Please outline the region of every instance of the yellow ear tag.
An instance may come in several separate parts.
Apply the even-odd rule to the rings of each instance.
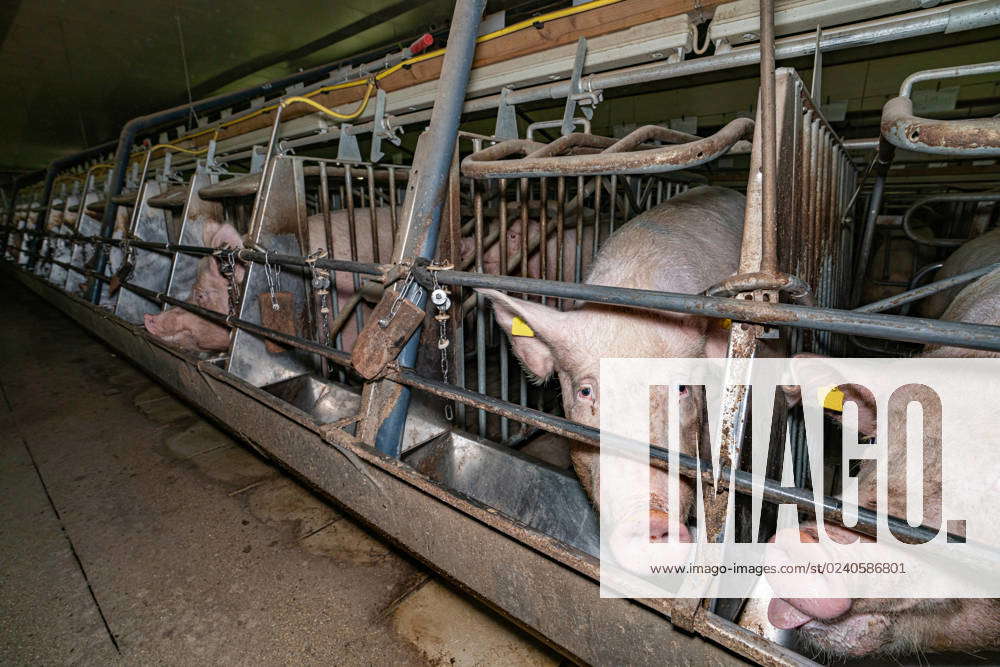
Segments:
[[[824,408],[842,413],[845,397],[844,393],[836,387],[819,388],[819,398],[822,399]]]
[[[518,316],[515,316],[512,321],[511,332],[513,336],[534,337],[535,333],[527,323],[523,319]]]
[[[729,330],[732,324],[732,320],[728,318],[717,320],[720,328],[725,330]]]

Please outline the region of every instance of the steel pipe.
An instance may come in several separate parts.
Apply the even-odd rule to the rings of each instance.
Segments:
[[[1000,156],[1000,119],[989,118],[983,119],[937,120],[914,116],[912,100],[906,97],[898,97],[887,102],[883,108],[881,127],[882,136],[896,147],[911,151],[941,155],[969,157],[991,157]]]
[[[886,311],[898,306],[914,302],[937,293],[975,280],[992,271],[1000,268],[1000,263],[995,263],[919,287],[911,289],[896,295],[856,308],[852,312],[865,313],[876,313]],[[937,263],[930,265],[924,269],[935,269],[940,268],[941,264]]]
[[[434,271],[439,284],[495,289],[616,305],[691,314],[756,324],[828,331],[844,334],[903,341],[1000,351],[1000,327],[994,326],[877,314],[866,310],[852,311],[674,293],[552,281],[537,279],[452,271]],[[317,260],[317,267],[322,262],[334,270],[360,271],[379,276],[385,266],[340,260]],[[425,267],[415,266],[412,270],[419,283],[427,286],[432,285],[433,278]],[[268,255],[268,262],[287,261],[296,266],[305,264],[301,257]],[[265,254],[243,250],[248,259],[262,262]],[[170,246],[174,249],[209,250],[192,246]],[[132,241],[132,245],[152,245],[148,242]]]
[[[560,298],[691,314],[748,323],[818,330],[849,335],[995,351],[1000,351],[1000,326],[983,325],[839,310],[835,309],[710,297],[705,296],[582,284],[558,283],[537,279],[487,275],[450,271],[435,271],[439,283],[466,287],[495,289]],[[415,268],[419,280],[430,280],[427,269]]]
[[[774,0],[759,0],[760,32],[760,66],[759,111],[762,124],[761,133],[762,148],[761,173],[762,182],[761,193],[761,248],[760,271],[770,274],[777,270],[777,108],[775,86]]]
[[[429,128],[419,139],[415,152],[410,184],[404,201],[402,215],[394,245],[393,262],[412,261],[419,257],[432,257],[436,249],[442,212],[450,175],[466,91],[474,56],[478,31],[486,0],[457,0],[452,18],[450,31]],[[374,442],[378,451],[396,458],[400,456],[402,439],[410,398],[408,389],[404,389],[379,429]],[[419,344],[419,333],[412,335],[397,358],[401,364],[411,366],[415,363]],[[422,308],[426,296],[422,289],[407,298]],[[385,391],[389,388],[384,385],[375,391]]]
[[[975,64],[919,71],[906,77],[902,83],[900,89],[899,96],[909,98],[914,84],[927,81],[1000,72],[1000,61]]]
[[[932,203],[945,202],[1000,202],[1000,192],[984,192],[980,193],[960,193],[937,195],[933,195],[920,199],[910,206],[905,212],[902,219],[902,228],[907,237],[915,243],[935,247],[959,247],[970,240],[957,238],[951,239],[926,239],[916,234],[912,228],[912,217],[917,210]]]
[[[870,198],[861,240],[855,272],[855,280],[851,297],[851,304],[856,305],[861,301],[864,281],[867,275],[869,261],[874,241],[875,229],[879,213],[881,209],[888,169],[891,163],[891,155],[887,161],[876,156],[876,178]]]

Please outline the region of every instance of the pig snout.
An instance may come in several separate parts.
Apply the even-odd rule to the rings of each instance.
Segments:
[[[774,597],[768,603],[767,616],[770,625],[783,630],[796,630],[803,644],[812,649],[843,657],[859,657],[873,654],[912,650],[916,646],[929,649],[948,648],[949,638],[943,642],[934,636],[943,624],[956,622],[956,618],[942,619],[939,614],[947,609],[947,602],[939,600],[869,598],[852,599],[843,595],[836,582],[821,575],[809,575],[809,583],[818,597]],[[838,526],[826,524],[826,532],[835,543],[846,544],[858,541],[872,542],[871,538]],[[818,539],[815,525],[805,524],[799,532],[798,539],[801,544],[817,543]],[[768,581],[777,596],[782,595],[783,575],[768,575]],[[795,551],[793,543],[784,548]]]
[[[154,315],[146,313],[148,314],[144,314],[144,328],[152,334],[156,336],[163,336],[165,333],[158,322],[162,315]]]
[[[665,556],[658,554],[654,557],[649,553],[651,544],[668,543],[691,544],[693,539],[688,529],[682,521],[677,522],[677,535],[671,535],[671,522],[667,513],[656,509],[651,509],[648,514],[648,530],[638,528],[642,527],[641,515],[632,517],[637,521],[624,521],[615,526],[607,543],[614,560],[622,567],[637,574],[649,574],[643,569],[648,562],[656,562],[662,564],[665,560],[679,563],[686,559],[688,551],[687,547],[669,552]]]

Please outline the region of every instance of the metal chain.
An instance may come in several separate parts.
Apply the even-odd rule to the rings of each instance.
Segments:
[[[449,360],[448,349],[450,342],[448,335],[448,322],[450,318],[449,312],[452,305],[449,292],[446,288],[442,288],[437,279],[437,271],[452,268],[451,262],[429,266],[433,282],[431,294],[431,301],[438,311],[435,318],[439,325],[438,349],[440,356],[440,362],[443,382],[449,383]],[[453,407],[450,401],[445,404],[444,415],[449,422],[453,420]]]
[[[123,255],[122,262],[116,274],[120,282],[124,282],[129,279],[135,267],[135,251],[132,245],[130,236],[126,233],[122,247],[122,251]]]
[[[330,310],[327,300],[331,283],[329,270],[315,267],[316,260],[327,256],[326,249],[320,248],[309,255],[306,259],[313,277],[311,283],[314,292],[319,298],[319,314],[321,326],[321,338],[320,343],[326,346],[331,346],[331,338],[329,328],[329,318]]]
[[[271,307],[273,311],[280,311],[280,305],[277,299],[276,293],[281,270],[281,264],[271,266],[269,259],[269,251],[264,248],[264,267],[265,277],[268,287],[271,303]]]
[[[229,300],[229,316],[236,316],[240,298],[240,289],[235,277],[236,271],[236,264],[237,250],[233,249],[224,248],[215,250],[214,255],[218,263],[220,273],[227,282],[227,288]]]
[[[398,311],[405,296],[414,280],[414,276],[412,272],[407,272],[406,277],[401,288],[391,306],[387,315],[378,321],[379,327],[383,329],[387,328]]]

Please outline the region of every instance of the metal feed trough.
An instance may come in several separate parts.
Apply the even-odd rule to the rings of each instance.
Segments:
[[[183,165],[145,153],[129,183],[98,182],[106,167],[94,164],[63,188],[18,192],[7,209],[2,252],[10,273],[273,460],[339,503],[390,540],[575,660],[586,662],[738,662],[741,658],[769,664],[811,664],[802,656],[736,624],[742,601],[600,599],[597,520],[576,478],[519,450],[540,430],[599,446],[599,432],[560,417],[554,393],[527,384],[473,286],[535,295],[564,307],[573,299],[730,319],[729,357],[752,359],[760,337],[778,335],[789,349],[843,354],[852,335],[1000,350],[999,328],[878,314],[914,295],[856,310],[851,278],[866,267],[873,239],[875,196],[866,216],[855,215],[863,179],[793,70],[773,68],[773,36],[763,35],[761,112],[755,121],[740,118],[706,139],[650,125],[618,140],[582,132],[547,143],[463,134],[457,127],[483,0],[459,1],[431,126],[421,138],[412,167],[292,155],[280,147],[280,107],[264,150],[228,149],[214,142]],[[580,284],[586,262],[624,221],[703,180],[697,168],[730,151],[751,150],[740,274],[699,296]],[[372,304],[360,296],[345,302],[322,282],[346,277],[372,301],[393,285],[421,310],[429,287],[450,286],[452,302],[441,320],[426,316],[424,329],[371,381],[354,374],[347,342],[373,320]],[[204,359],[178,350],[142,330],[143,314],[181,307],[232,330],[227,352]],[[230,313],[217,313],[185,301],[199,261],[240,261],[247,269]],[[740,468],[747,397],[734,391],[724,398],[723,485],[730,467]],[[193,223],[200,215],[230,222],[242,233],[246,248],[236,251],[207,247]],[[706,511],[711,540],[723,529],[717,509],[750,489],[750,476],[740,471]],[[811,492],[766,481],[764,498],[814,513]],[[279,292],[294,312],[278,326],[266,326],[267,309]],[[828,521],[841,520],[840,500],[826,497],[821,510]],[[928,533],[895,519],[897,533],[917,540]],[[701,461],[681,455],[681,474],[697,477]],[[861,510],[855,531],[874,532],[875,515]],[[123,201],[129,213],[127,224],[109,225]],[[443,321],[452,344],[438,351],[438,328]],[[63,215],[62,229],[45,229],[51,212]],[[334,220],[344,221],[349,238],[333,238]],[[808,484],[801,456],[796,461],[796,483]],[[392,242],[385,245],[377,225],[388,224]],[[667,452],[653,447],[652,458],[666,460]]]

